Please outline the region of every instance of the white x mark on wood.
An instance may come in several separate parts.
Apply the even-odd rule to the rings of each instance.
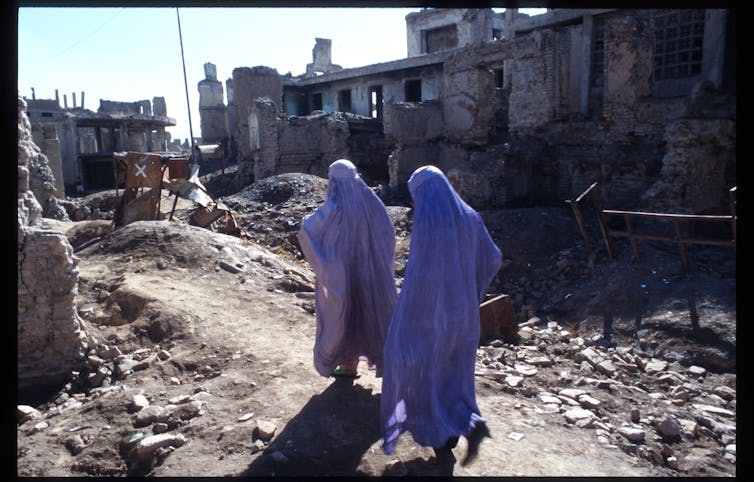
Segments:
[[[146,178],[148,177],[146,174],[145,170],[147,166],[145,165],[136,164],[135,166],[137,170],[135,176],[137,176],[141,175]]]

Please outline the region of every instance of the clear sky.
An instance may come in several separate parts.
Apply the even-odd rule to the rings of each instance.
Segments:
[[[421,8],[226,8],[182,7],[137,8],[19,7],[18,12],[18,94],[31,99],[33,86],[36,99],[54,99],[57,88],[61,105],[66,94],[69,108],[73,106],[73,92],[79,107],[84,92],[84,107],[96,112],[101,99],[128,102],[165,97],[168,116],[176,119],[176,126],[167,129],[175,140],[190,138],[189,121],[178,25],[179,14],[194,138],[201,136],[198,108],[198,82],[204,79],[203,63],[210,62],[216,65],[218,79],[224,84],[236,67],[268,66],[274,68],[281,74],[301,75],[311,61],[316,37],[332,39],[332,62],[346,68],[357,67],[404,58],[407,54],[405,15]],[[540,14],[545,9],[522,9],[523,13]]]

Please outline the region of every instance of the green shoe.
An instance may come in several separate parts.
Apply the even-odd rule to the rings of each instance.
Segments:
[[[339,364],[333,371],[332,376],[336,377],[345,378],[357,379],[361,376],[357,373],[348,371],[342,369]]]

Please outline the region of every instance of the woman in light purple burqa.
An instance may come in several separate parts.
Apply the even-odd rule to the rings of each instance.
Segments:
[[[407,183],[414,203],[414,212],[409,255],[404,280],[394,315],[389,327],[385,348],[381,403],[381,416],[384,441],[382,447],[385,453],[392,453],[401,433],[409,431],[418,445],[434,447],[439,458],[451,456],[459,436],[466,436],[470,450],[461,464],[466,465],[476,456],[481,440],[490,433],[476,403],[474,370],[480,331],[479,306],[492,279],[501,266],[502,254],[490,236],[479,214],[462,200],[439,169],[433,166],[422,166],[414,172]]]
[[[369,369],[376,369],[376,376],[382,376],[384,346],[387,330],[397,299],[397,291],[394,278],[394,261],[395,239],[394,227],[383,203],[358,175],[356,168],[350,161],[342,159],[330,164],[326,201],[313,213],[302,220],[298,238],[301,249],[315,273],[315,309],[317,324],[314,348],[314,366],[321,376],[357,376],[357,366],[361,358],[366,359]]]

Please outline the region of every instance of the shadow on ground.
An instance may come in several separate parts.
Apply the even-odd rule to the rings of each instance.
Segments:
[[[358,475],[356,470],[364,454],[381,436],[379,429],[379,396],[347,379],[335,379],[331,385],[319,395],[315,395],[275,438],[262,455],[258,456],[239,476],[335,476]]]

